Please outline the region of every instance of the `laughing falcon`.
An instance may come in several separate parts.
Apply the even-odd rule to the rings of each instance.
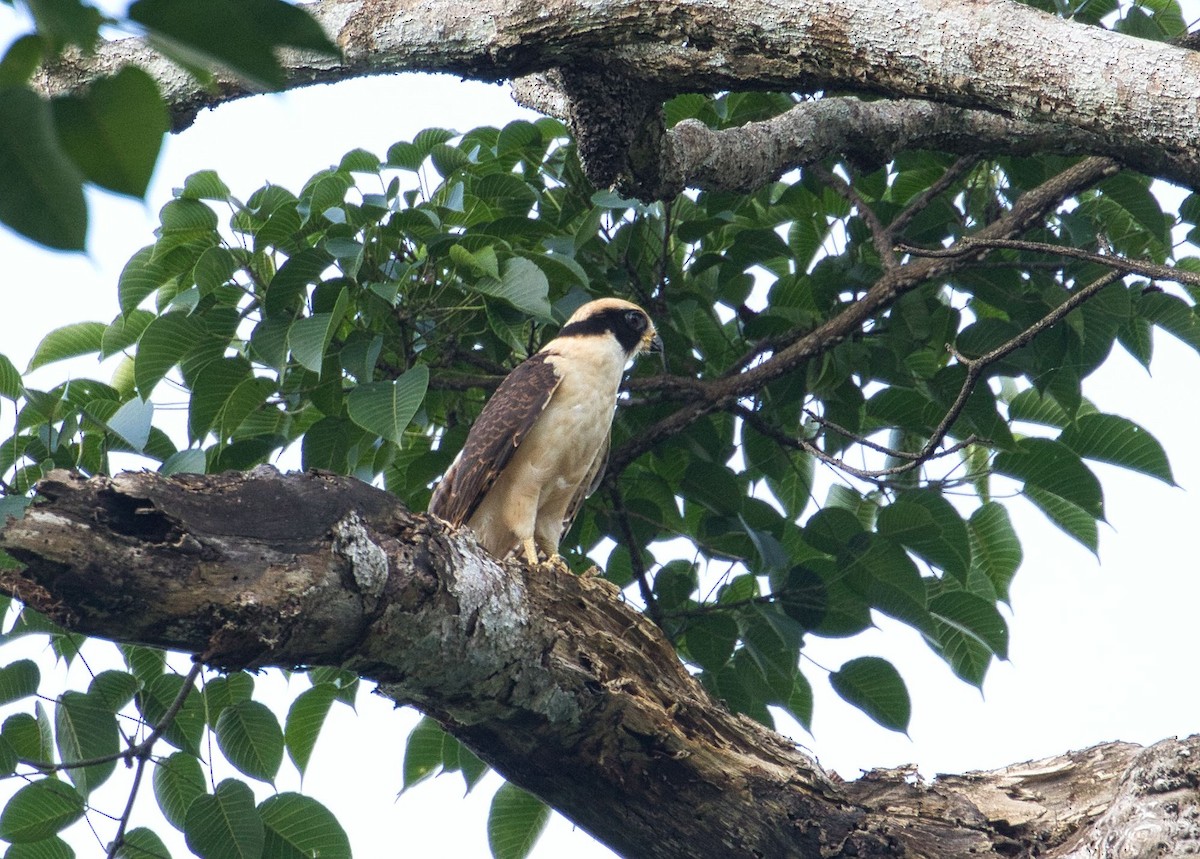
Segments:
[[[586,497],[597,488],[608,458],[611,425],[622,375],[629,362],[640,353],[662,351],[662,342],[647,314],[639,306],[613,297],[585,303],[568,319],[556,338],[510,372],[489,400],[470,431],[462,449],[434,491],[428,511],[451,524],[471,527],[481,545],[498,559],[518,550],[530,565],[537,563],[539,549],[547,559],[556,557],[561,536],[570,525]]]

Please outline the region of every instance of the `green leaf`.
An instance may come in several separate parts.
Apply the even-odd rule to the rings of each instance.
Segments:
[[[182,707],[165,729],[163,738],[176,747],[197,754],[205,725],[205,716],[201,696],[191,689]],[[139,708],[149,723],[158,725],[183,687],[185,677],[172,673],[146,678],[144,687],[137,698]]]
[[[170,853],[163,841],[154,831],[144,827],[137,827],[126,831],[122,844],[115,853],[116,859],[169,859]]]
[[[742,636],[746,652],[761,674],[770,695],[763,703],[782,703],[787,701],[792,694],[798,669],[799,652],[803,630],[797,622],[775,607],[755,604],[748,607],[743,616]]]
[[[890,662],[878,657],[860,657],[847,662],[829,678],[834,689],[843,699],[857,707],[885,728],[906,733],[911,715],[911,704],[905,684],[896,669]]]
[[[163,674],[165,667],[166,652],[160,649],[136,645],[119,644],[123,660],[131,672],[142,684],[146,684]]]
[[[15,401],[22,395],[24,388],[20,373],[8,357],[0,353],[0,395]]]
[[[241,382],[253,378],[253,367],[245,358],[239,356],[222,358],[211,362],[196,375],[192,384],[192,395],[188,410],[188,436],[194,442],[200,440],[217,424],[220,413],[227,405]]]
[[[97,674],[89,684],[87,694],[111,712],[115,714],[130,702],[140,687],[140,682],[130,673],[125,671],[110,669]]]
[[[149,441],[154,411],[154,404],[136,397],[122,404],[115,414],[107,421],[108,428],[127,442],[134,452],[142,453]]]
[[[177,190],[177,196],[185,199],[226,201],[230,199],[231,192],[227,185],[221,180],[216,172],[212,170],[201,170],[189,175],[185,180],[183,188]]]
[[[4,855],[4,859],[75,859],[76,854],[70,846],[58,836],[51,837],[34,842],[11,845]],[[143,857],[143,859],[152,859],[152,857]]]
[[[426,393],[429,376],[428,369],[422,365],[417,365],[392,382],[367,383],[356,386],[349,394],[346,402],[348,415],[353,422],[364,429],[401,446],[404,431],[420,407]]]
[[[206,297],[230,281],[240,265],[237,257],[227,248],[220,246],[214,246],[206,249],[196,261],[192,275],[201,295]]]
[[[43,732],[41,720],[27,713],[15,713],[4,720],[4,727],[0,734],[23,761],[34,761],[47,764],[54,756],[53,747],[54,738],[50,735],[49,726]],[[41,708],[41,701],[34,705],[38,710],[38,716],[45,712]]]
[[[550,809],[539,799],[510,783],[504,783],[493,797],[488,820],[488,841],[494,859],[526,859],[549,821]]]
[[[146,328],[139,340],[134,368],[136,387],[143,398],[149,399],[155,387],[175,365],[194,349],[202,333],[198,320],[181,313],[168,313],[152,321]]]
[[[785,707],[800,724],[807,730],[811,732],[814,699],[811,685],[801,672],[797,671],[794,678],[794,685],[792,693],[784,703]]]
[[[195,798],[187,811],[184,831],[188,847],[202,859],[256,859],[262,855],[265,843],[265,828],[260,814],[255,806],[253,794],[248,785],[233,779],[226,779],[217,786],[215,795],[203,795]]]
[[[298,696],[292,703],[285,721],[284,736],[288,755],[299,772],[303,777],[310,761],[317,739],[331,706],[339,690],[331,683],[318,683]]]
[[[2,87],[0,91],[0,221],[27,238],[51,248],[63,250],[82,250],[86,239],[87,213],[82,186],[82,177],[58,144],[48,103],[26,87]]]
[[[284,736],[277,719],[265,705],[256,701],[242,701],[228,707],[222,712],[215,729],[218,745],[221,751],[234,767],[249,776],[272,783],[278,772],[284,754]]]
[[[164,816],[170,824],[180,831],[184,831],[187,813],[193,801],[197,798],[206,794],[206,779],[200,762],[194,755],[184,752],[176,752],[165,759],[158,761],[153,774],[153,787],[156,800]]]
[[[82,94],[56,97],[52,102],[55,124],[62,147],[89,181],[114,192],[140,198],[145,194],[156,163],[163,137],[169,127],[167,111],[153,78],[137,66],[126,65],[113,76],[93,79]]]
[[[0,706],[5,705],[37,693],[40,680],[40,672],[36,663],[27,659],[20,659],[0,668]]]
[[[42,36],[30,33],[19,37],[8,46],[0,62],[0,87],[17,86],[27,84],[34,73],[44,60],[47,46]]]
[[[543,321],[553,321],[549,300],[549,282],[542,270],[534,263],[520,256],[504,261],[501,267],[501,279],[482,277],[474,284],[474,288],[484,294],[503,300],[518,310]]]
[[[1000,452],[995,458],[993,467],[996,472],[1024,481],[1027,489],[1033,487],[1042,493],[1056,496],[1097,519],[1104,517],[1102,491],[1098,480],[1074,452],[1063,443],[1040,438],[1026,438],[1018,441],[1015,450]]]
[[[82,795],[69,785],[53,777],[37,779],[19,789],[8,801],[0,815],[0,838],[14,844],[34,842],[53,836],[83,816],[85,809],[85,801]]]
[[[39,34],[49,39],[55,47],[73,44],[90,53],[98,36],[98,32],[103,19],[98,9],[77,0],[27,0],[24,4],[32,15]]]
[[[736,621],[726,612],[713,612],[701,616],[688,623],[682,646],[695,662],[706,670],[715,672],[724,666],[731,657],[738,638],[739,629]]]
[[[204,684],[203,697],[206,713],[206,720],[209,725],[215,727],[225,708],[237,703],[251,700],[254,690],[254,678],[243,670],[209,680]]]
[[[137,0],[128,9],[129,18],[150,30],[150,41],[173,58],[205,68],[220,67],[228,70],[257,87],[278,90],[287,80],[275,53],[280,48],[296,48],[336,57],[340,52],[308,13],[281,0]]]
[[[203,450],[195,449],[185,449],[177,452],[164,461],[159,471],[163,477],[175,474],[204,474],[207,470],[207,458]]]
[[[447,741],[453,741],[433,719],[424,716],[410,733],[407,740],[402,772],[402,793],[437,772],[443,765]]]
[[[1007,405],[1010,419],[1040,424],[1057,428],[1061,428],[1070,423],[1071,417],[1049,394],[1045,394],[1032,387],[1017,394]]]
[[[926,607],[926,586],[916,565],[900,544],[890,539],[869,535],[865,535],[853,543],[846,552],[839,557],[839,564],[845,577],[844,584],[869,605],[916,628],[924,630],[930,625]]]
[[[1166,453],[1159,442],[1141,426],[1123,417],[1107,414],[1087,414],[1079,417],[1075,423],[1067,427],[1059,437],[1060,441],[1081,457],[1106,462],[1155,477],[1171,486],[1175,485]]]
[[[1094,553],[1098,553],[1098,529],[1095,517],[1077,505],[1055,494],[1027,484],[1022,493],[1043,512],[1058,527]]]
[[[286,792],[267,798],[258,808],[265,830],[265,843],[263,856],[273,859],[308,859],[313,856],[322,859],[350,859],[352,854],[347,834],[332,813],[315,799],[295,793]]]
[[[330,666],[322,666],[311,669],[308,673],[309,680],[314,686],[323,683],[331,683],[337,690],[336,699],[354,709],[356,694],[358,690],[360,681],[358,675],[350,671]]]
[[[124,267],[118,281],[118,296],[122,314],[129,315],[145,299],[156,290],[172,279],[173,275],[163,259],[155,257],[155,246],[151,245],[138,250]]]
[[[980,569],[991,583],[999,599],[1007,601],[1009,597],[1009,585],[1023,559],[1021,545],[1005,508],[997,502],[987,502],[972,514],[967,524],[971,538],[973,563]]]
[[[119,750],[119,735],[115,714],[103,701],[90,695],[68,690],[60,697],[55,714],[55,731],[60,757],[66,764],[116,754]],[[102,764],[67,769],[67,774],[78,790],[85,797],[111,776],[116,766],[116,760]]]
[[[1008,639],[1007,625],[994,603],[964,591],[952,591],[935,596],[930,602],[930,612],[935,621],[936,637],[941,652],[956,674],[962,679],[980,688],[993,655],[1002,659],[1007,659]]]
[[[106,328],[101,339],[100,358],[106,358],[123,350],[136,343],[146,328],[155,318],[155,314],[145,310],[133,310],[127,314],[119,314]]]
[[[32,371],[42,366],[65,359],[99,352],[104,333],[108,326],[99,322],[81,322],[67,325],[56,329],[45,336],[38,345],[26,371]]]
[[[878,515],[877,526],[879,533],[896,540],[919,556],[961,580],[966,577],[971,561],[971,549],[967,528],[957,511],[944,497],[934,491],[915,491],[902,494],[895,502],[882,508]]]

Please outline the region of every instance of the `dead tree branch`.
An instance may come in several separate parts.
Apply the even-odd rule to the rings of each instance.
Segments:
[[[1200,741],[1168,741],[1147,749],[1115,743],[1061,758],[924,784],[905,773],[877,772],[849,785],[832,781],[792,743],[715,702],[687,671],[657,627],[622,601],[611,584],[554,567],[498,566],[468,536],[404,509],[393,497],[362,483],[324,473],[284,476],[264,467],[250,474],[164,478],[148,473],[89,479],[56,471],[41,486],[39,502],[0,532],[0,543],[24,568],[3,571],[2,587],[77,632],[197,652],[210,664],[229,666],[341,665],[381,684],[381,693],[426,712],[512,781],[543,797],[621,855],[659,859],[684,855],[710,859],[750,855],[834,859],[853,857],[1069,856],[1073,847],[1104,837],[1091,823],[1155,809],[1154,837],[1173,844],[1196,811]]]

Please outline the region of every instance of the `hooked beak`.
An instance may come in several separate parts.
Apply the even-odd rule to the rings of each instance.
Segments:
[[[650,353],[662,354],[663,350],[663,341],[656,331],[644,343],[644,350]]]

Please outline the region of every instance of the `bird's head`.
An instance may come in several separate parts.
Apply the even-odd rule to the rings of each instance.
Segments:
[[[661,352],[663,347],[662,341],[649,317],[643,309],[632,303],[618,298],[605,298],[586,303],[578,308],[559,332],[559,336],[598,335],[609,334],[617,340],[630,358],[645,352]]]

